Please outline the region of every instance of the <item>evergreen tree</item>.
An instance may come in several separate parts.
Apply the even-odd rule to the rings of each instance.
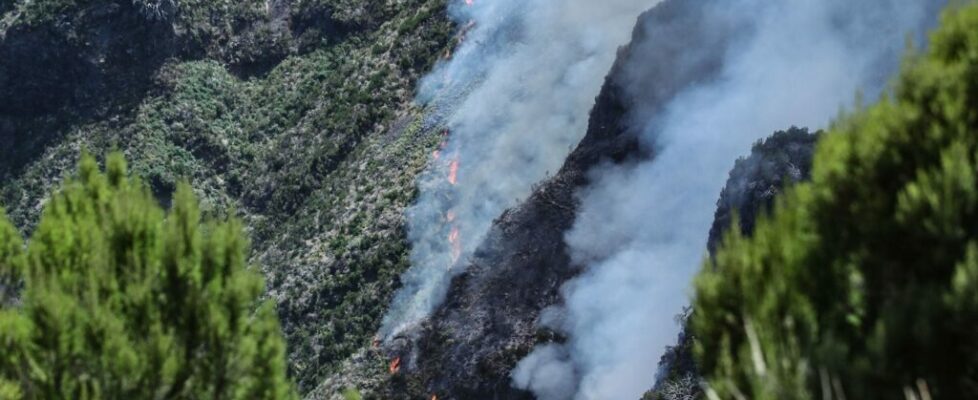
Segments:
[[[978,4],[947,10],[926,54],[909,57],[890,94],[875,105],[842,119],[819,144],[811,183],[797,185],[782,198],[772,215],[759,223],[750,239],[733,229],[715,258],[697,278],[694,320],[699,364],[706,376],[713,399],[873,399],[912,398],[959,399],[978,398],[978,126]]]
[[[21,239],[17,230],[7,219],[3,217],[5,211],[0,207],[0,306],[6,305],[15,300],[16,293],[22,278],[21,274],[23,266],[23,252]]]
[[[259,300],[263,289],[262,277],[246,268],[247,243],[238,222],[202,221],[196,198],[185,184],[177,188],[171,212],[167,216],[142,182],[128,178],[124,158],[119,154],[109,155],[105,174],[101,172],[92,156],[83,156],[77,176],[67,180],[63,188],[48,201],[39,224],[25,249],[17,232],[0,214],[0,293],[22,280],[24,285],[18,304],[0,308],[0,398],[56,399],[274,399],[295,397],[285,372],[284,344],[272,306]]]

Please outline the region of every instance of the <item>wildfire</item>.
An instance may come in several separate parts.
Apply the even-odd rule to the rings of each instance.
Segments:
[[[451,225],[451,230],[448,236],[448,240],[451,250],[451,265],[447,266],[450,270],[456,262],[460,259],[462,252],[462,245],[460,239],[460,231],[458,226],[455,222],[458,216],[454,209],[449,209],[445,212],[444,219],[445,225]],[[460,158],[458,152],[452,152],[450,156],[451,160],[448,164],[447,182],[454,187],[458,182],[458,175],[460,164]],[[433,153],[435,161],[439,161],[446,149],[451,132],[448,128],[441,132],[443,139],[437,150]],[[392,370],[394,368],[392,363]]]
[[[453,228],[449,236],[449,242],[453,244],[457,243],[460,235],[459,229],[457,227],[453,227]]]
[[[439,143],[438,147],[433,153],[434,158],[436,161],[440,159],[441,154],[445,151],[445,149],[447,146],[447,137],[449,136],[449,132],[447,130],[442,133],[442,136],[446,138]]]
[[[451,185],[457,185],[458,179],[459,162],[458,158],[454,158],[450,163],[448,180]]]
[[[400,371],[401,363],[401,358],[399,357],[395,357],[391,362],[389,368],[390,373],[392,374],[396,374]]]
[[[460,232],[457,226],[453,226],[448,238],[452,248],[452,260],[453,264],[458,261],[461,255],[462,249],[460,240]]]
[[[438,399],[437,395],[432,395],[431,400],[438,400]]]

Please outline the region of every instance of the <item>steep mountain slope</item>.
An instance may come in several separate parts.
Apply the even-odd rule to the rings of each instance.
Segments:
[[[583,266],[573,261],[564,238],[581,212],[578,190],[591,185],[597,166],[630,165],[659,157],[655,136],[670,123],[666,106],[701,107],[710,112],[745,112],[744,108],[715,109],[709,105],[709,95],[721,95],[729,78],[724,61],[742,63],[746,60],[728,54],[762,45],[745,39],[762,27],[742,12],[733,16],[720,4],[665,1],[642,16],[630,45],[621,52],[591,115],[589,132],[555,177],[541,184],[527,201],[500,216],[460,276],[454,278],[446,300],[420,330],[399,336],[385,353],[395,367],[392,391],[383,398],[410,398],[435,395],[449,399],[530,398],[528,393],[515,389],[513,385],[551,394],[551,398],[569,398],[579,382],[576,370],[561,370],[571,376],[555,385],[551,374],[538,382],[525,378],[513,368],[538,345],[573,343],[571,338],[543,326],[559,326],[562,314],[547,311],[561,304],[567,282],[581,274]],[[729,225],[730,209],[749,214],[742,227],[749,230],[754,216],[785,181],[804,177],[802,161],[811,151],[812,140],[805,132],[793,131],[776,136],[757,150],[772,157],[756,165],[742,164],[734,172],[744,177],[722,196],[718,226]],[[839,80],[828,83],[845,88],[881,81],[896,58],[888,44],[866,56],[870,71],[857,82]],[[826,16],[826,25],[847,50],[856,50],[881,36],[864,32],[853,35],[831,24],[836,20]],[[682,236],[678,240],[697,248],[689,269],[699,260],[698,243],[706,244],[710,208],[697,209],[707,210],[701,243]],[[782,72],[801,61],[795,57],[779,56],[774,71]],[[717,129],[730,119],[717,118],[703,125],[692,124],[692,129]],[[544,375],[554,370],[548,368],[571,358],[572,354],[556,354],[554,362],[540,367]],[[715,153],[707,144],[706,154],[729,155],[735,146],[724,142]],[[756,128],[747,133],[732,133],[747,146],[759,132]],[[803,116],[809,120],[821,120],[835,104]],[[696,140],[712,140],[698,131],[682,150],[695,149]],[[671,104],[678,94],[701,95],[700,101],[681,101]],[[843,26],[861,26],[861,17],[844,20]],[[798,103],[800,108],[814,98],[825,99],[810,93]],[[827,14],[848,9],[840,1]],[[753,94],[745,103],[766,105]],[[723,183],[723,170],[716,170],[717,188]],[[779,31],[764,25],[766,39]],[[826,56],[833,63],[844,58],[835,53]],[[678,112],[679,117],[696,117],[696,113]],[[573,359],[557,367],[574,368]],[[681,290],[673,290],[674,298],[682,297]],[[617,203],[607,203],[606,208],[622,207]],[[773,119],[779,123],[792,112]],[[895,2],[885,4],[891,9],[900,7]],[[676,179],[659,179],[671,185]],[[906,26],[918,26],[915,19]]]
[[[638,136],[654,128],[667,105],[686,89],[720,81],[725,59],[748,29],[724,15],[720,0],[666,0],[640,17],[630,44],[621,50],[590,115],[588,133],[555,176],[539,184],[527,201],[499,216],[462,275],[453,280],[447,299],[422,327],[395,338],[389,346],[372,343],[381,318],[409,262],[403,212],[414,200],[416,179],[443,138],[441,122],[411,102],[418,79],[465,36],[446,16],[445,0],[244,0],[20,0],[0,2],[0,191],[0,201],[23,231],[31,231],[47,195],[85,149],[100,156],[113,147],[125,152],[136,175],[148,182],[163,203],[179,179],[189,179],[210,214],[236,213],[245,220],[253,241],[252,261],[268,277],[267,295],[276,301],[289,346],[290,371],[307,398],[338,398],[345,388],[357,387],[368,399],[532,399],[531,393],[513,387],[513,369],[536,345],[567,342],[560,332],[540,327],[550,308],[561,303],[561,287],[585,269],[573,261],[565,237],[581,211],[580,190],[591,184],[597,167],[629,165],[656,158],[656,147]],[[815,136],[793,128],[755,146],[750,158],[738,161],[721,196],[708,243],[711,252],[736,213],[745,234],[785,184],[807,178]],[[663,359],[661,385],[647,395],[653,398],[695,371],[688,353],[693,336],[685,332]]]
[[[48,192],[75,163],[82,148],[100,156],[111,147],[125,151],[134,173],[149,183],[164,204],[177,181],[188,178],[211,214],[236,213],[245,219],[253,239],[254,260],[268,276],[268,295],[276,299],[289,345],[291,370],[303,391],[308,391],[355,349],[368,345],[401,271],[407,266],[402,224],[403,209],[411,202],[414,180],[438,140],[436,126],[422,126],[421,113],[411,102],[415,83],[451,45],[454,30],[445,13],[444,0],[374,1],[342,0],[271,1],[49,0],[4,2],[0,32],[0,201],[23,230],[30,231]]]
[[[688,85],[713,79],[720,66],[720,45],[736,37],[702,4],[679,1],[666,1],[642,16],[630,45],[622,49],[591,114],[587,135],[553,178],[541,184],[527,201],[498,218],[485,241],[475,253],[466,272],[454,280],[446,303],[440,307],[421,331],[407,334],[394,342],[387,356],[400,358],[407,367],[406,376],[395,378],[389,398],[410,398],[434,394],[443,399],[532,398],[529,394],[511,387],[511,371],[516,364],[536,343],[563,340],[553,332],[538,329],[537,321],[543,311],[558,302],[560,286],[581,271],[572,264],[564,240],[564,233],[573,225],[578,205],[575,192],[588,183],[588,171],[601,163],[627,163],[653,156],[651,149],[643,148],[631,128],[629,115],[637,109],[647,114],[657,111],[681,89]],[[627,89],[639,71],[630,67],[645,60],[656,60],[645,65],[639,76],[647,82],[665,82],[637,102]],[[695,59],[649,55],[680,54],[685,46],[702,48]],[[719,29],[710,31],[696,30],[695,25],[717,22]]]

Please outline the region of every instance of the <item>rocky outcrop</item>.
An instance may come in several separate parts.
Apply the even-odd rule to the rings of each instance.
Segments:
[[[808,129],[793,127],[785,131],[776,132],[770,137],[754,146],[749,157],[737,160],[717,203],[717,209],[708,242],[708,249],[712,255],[721,242],[723,234],[728,230],[737,215],[740,231],[747,236],[753,231],[757,218],[770,210],[775,199],[785,186],[810,179],[813,154],[820,133],[810,133]]]

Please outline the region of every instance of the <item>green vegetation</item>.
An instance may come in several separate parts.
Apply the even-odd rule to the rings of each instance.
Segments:
[[[119,85],[80,90],[69,81],[55,87],[59,93],[97,93],[116,102],[81,114],[74,103],[27,118],[0,110],[0,138],[10,134],[17,150],[0,149],[0,201],[21,233],[33,232],[46,197],[75,165],[82,147],[100,155],[115,147],[128,157],[133,175],[140,177],[163,204],[170,204],[178,182],[188,180],[206,214],[239,216],[254,246],[249,259],[260,267],[268,281],[267,296],[275,302],[287,340],[289,370],[305,394],[356,351],[368,345],[408,263],[402,215],[414,195],[414,180],[440,139],[437,128],[422,129],[421,112],[411,104],[415,83],[450,46],[454,28],[445,14],[445,0],[376,1],[372,0],[303,0],[266,8],[266,1],[174,1],[176,11],[164,23],[148,24],[130,15],[129,5],[169,8],[166,0],[19,0],[0,22],[0,50],[55,47],[62,37],[72,45],[56,47],[58,54],[80,52],[82,60],[100,59],[102,47],[85,47],[107,38],[125,55],[134,46],[153,57],[107,57],[92,76],[124,77]],[[408,20],[415,28],[409,31],[399,30]],[[61,70],[44,75],[71,76]],[[132,29],[148,32],[132,38]],[[49,11],[66,6],[63,15]],[[12,41],[15,35],[32,46]],[[107,16],[94,11],[116,10]],[[32,23],[47,29],[24,28]]]
[[[0,215],[0,284],[24,280],[20,304],[0,309],[0,398],[54,399],[61,398],[181,398],[285,399],[295,397],[285,369],[285,347],[272,304],[259,300],[264,289],[261,276],[247,269],[247,244],[239,222],[201,221],[200,210],[188,186],[179,184],[171,212],[166,216],[142,181],[129,178],[121,154],[109,155],[106,173],[100,173],[93,157],[83,156],[77,175],[47,202],[40,222],[24,252],[18,232]]]
[[[352,388],[347,388],[343,393],[343,398],[346,400],[362,400],[362,396],[360,394],[357,390]]]
[[[750,239],[733,230],[697,280],[693,321],[699,365],[708,381],[713,399],[835,399],[932,398],[961,399],[978,397],[978,354],[974,335],[978,328],[978,68],[978,4],[948,10],[926,53],[909,58],[890,95],[877,104],[840,120],[823,138],[815,156],[812,181],[792,188],[782,197],[770,218],[760,219]]]

